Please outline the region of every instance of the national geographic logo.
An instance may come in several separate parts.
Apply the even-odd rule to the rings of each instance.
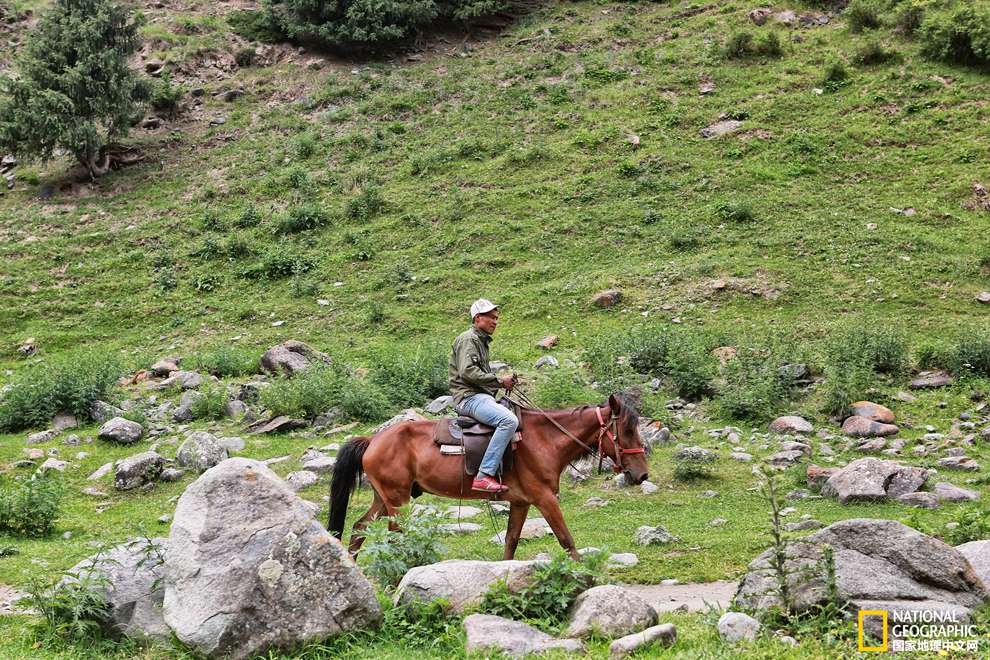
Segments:
[[[977,652],[980,644],[978,627],[962,619],[959,612],[948,610],[896,610],[890,613],[886,610],[860,610],[858,614],[858,648],[860,652],[871,652],[932,651],[939,652],[960,651]],[[882,632],[882,637],[879,645],[867,645],[866,628],[875,629],[878,624]],[[888,642],[888,633],[894,638]]]

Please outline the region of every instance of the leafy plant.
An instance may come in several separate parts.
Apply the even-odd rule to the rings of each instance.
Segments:
[[[878,10],[877,3],[873,0],[851,0],[844,13],[850,31],[856,33],[869,29],[875,29],[881,26],[881,22]]]
[[[38,632],[44,639],[83,642],[101,639],[110,615],[110,605],[106,595],[110,585],[107,577],[101,571],[83,571],[78,574],[69,572],[54,582],[47,582],[36,576],[30,579],[26,587],[27,596],[19,601],[20,606],[29,608],[39,615]]]
[[[538,563],[530,580],[522,589],[512,592],[504,581],[497,583],[489,589],[479,607],[481,611],[515,620],[525,621],[546,629],[552,629],[561,623],[577,596],[603,579],[608,554],[603,552],[586,554],[581,561],[575,561],[559,552],[551,561]]]
[[[175,115],[178,111],[180,106],[180,102],[186,90],[181,85],[172,85],[170,76],[164,72],[159,80],[151,85],[149,97],[149,103],[154,110],[167,115]]]
[[[11,380],[7,389],[0,396],[0,430],[11,432],[47,425],[56,414],[62,412],[70,413],[83,420],[91,419],[90,411],[94,402],[110,398],[118,380],[124,372],[121,362],[104,351],[69,353],[25,370]]]
[[[990,7],[987,3],[976,0],[963,0],[958,2],[935,5],[925,13],[917,30],[917,35],[921,45],[921,52],[927,58],[972,64],[990,64]]]
[[[110,170],[108,146],[112,140],[125,134],[139,114],[137,103],[147,91],[127,61],[138,49],[140,18],[129,6],[109,0],[56,0],[19,46],[16,62],[17,77],[0,77],[0,149],[18,156],[51,159],[58,148],[68,151],[95,177]]]
[[[410,348],[381,350],[370,357],[370,380],[382,390],[394,406],[399,407],[420,406],[426,401],[448,392],[448,347],[438,344],[420,344]]]
[[[737,419],[763,420],[774,415],[790,400],[794,384],[792,374],[784,367],[789,361],[781,355],[776,345],[739,345],[735,357],[727,361],[722,372],[723,382],[719,388],[719,405],[728,416]]]
[[[51,532],[61,510],[64,487],[60,476],[53,470],[37,473],[29,478],[0,487],[0,530],[20,536],[36,537],[45,535]]]
[[[274,229],[275,234],[289,234],[316,229],[329,225],[333,221],[330,213],[320,205],[312,203],[306,203],[289,208],[279,220]]]
[[[553,370],[546,374],[536,381],[533,396],[534,402],[541,407],[550,408],[562,408],[596,402],[601,400],[601,395],[590,388],[580,373],[573,369],[562,368]]]
[[[715,459],[715,455],[710,453],[701,454],[689,453],[676,455],[674,461],[675,462],[673,474],[674,478],[679,481],[691,481],[712,478],[714,471]]]
[[[199,395],[193,401],[191,407],[191,412],[194,419],[215,420],[224,418],[225,412],[225,407],[228,400],[226,389],[222,384],[212,384],[204,387],[199,390]]]
[[[435,509],[427,508],[414,516],[406,509],[397,517],[378,518],[365,529],[365,540],[359,560],[365,572],[383,587],[389,589],[395,587],[410,568],[438,562],[446,549],[440,541],[439,526],[443,519]]]
[[[856,52],[852,59],[853,62],[860,65],[871,66],[900,61],[900,55],[897,51],[885,48],[881,42],[873,40],[866,43]]]

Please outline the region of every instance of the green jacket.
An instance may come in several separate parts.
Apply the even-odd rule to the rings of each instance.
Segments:
[[[464,399],[478,393],[486,393],[494,396],[500,385],[498,377],[492,372],[489,362],[489,346],[492,336],[473,326],[458,336],[454,341],[448,367],[448,373],[450,392],[453,397],[455,407]]]

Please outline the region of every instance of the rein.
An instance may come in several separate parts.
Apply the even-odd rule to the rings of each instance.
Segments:
[[[601,471],[603,462],[607,453],[604,449],[603,442],[604,437],[608,437],[612,444],[613,450],[613,456],[609,457],[613,462],[612,470],[617,473],[623,472],[622,454],[645,454],[645,449],[641,447],[628,449],[620,447],[618,440],[617,421],[614,415],[610,415],[610,420],[604,421],[600,406],[594,406],[600,427],[594,444],[601,450],[597,451],[579,439],[555,420],[543,410],[535,406],[526,394],[521,391],[516,391],[519,400],[512,402],[524,409],[539,412],[571,440],[583,448],[593,456],[597,455],[599,459],[599,471]]]

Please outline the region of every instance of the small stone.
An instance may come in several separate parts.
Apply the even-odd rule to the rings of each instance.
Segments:
[[[957,502],[966,501],[973,501],[980,498],[980,493],[976,491],[965,489],[946,482],[935,483],[933,491],[939,501]]]
[[[58,436],[58,432],[53,429],[42,431],[28,435],[25,440],[26,444],[40,444],[49,442]]]
[[[727,612],[722,615],[717,624],[718,632],[723,641],[730,643],[734,643],[745,640],[750,641],[755,640],[762,627],[760,623],[754,618],[740,612]]]
[[[163,470],[159,478],[162,482],[175,482],[181,480],[185,473],[183,470],[169,467]]]
[[[900,502],[909,506],[917,508],[932,509],[938,508],[939,504],[939,500],[936,494],[928,492],[919,492],[903,494],[895,499]]]
[[[643,481],[640,485],[641,490],[644,495],[649,495],[655,493],[659,490],[658,486],[649,481]]]
[[[708,526],[713,527],[719,527],[725,525],[728,521],[723,518],[715,518],[708,523]]]
[[[911,381],[909,386],[913,389],[927,389],[943,387],[952,383],[953,379],[949,374],[943,371],[928,371],[919,373],[919,377]]]
[[[775,419],[768,427],[771,432],[782,434],[797,434],[812,433],[814,429],[810,422],[799,416],[783,416]]]
[[[305,462],[303,465],[303,470],[319,474],[324,474],[331,473],[333,470],[336,462],[336,458],[323,456],[324,457],[318,457]]]
[[[976,300],[980,303],[985,304],[990,304],[990,292],[986,291],[982,291],[976,296]]]
[[[609,504],[608,500],[598,497],[594,496],[589,498],[584,502],[583,507],[603,507]]]
[[[39,472],[45,472],[49,470],[55,470],[63,473],[68,466],[68,462],[56,459],[57,458],[49,458],[38,468]]]
[[[851,414],[885,424],[893,424],[895,420],[894,414],[889,408],[869,401],[857,401],[850,405]]]
[[[545,367],[550,367],[555,369],[559,367],[559,361],[553,356],[547,355],[539,358],[534,365],[536,369],[541,369]]]
[[[136,442],[142,438],[144,434],[144,428],[136,422],[120,417],[116,417],[104,423],[100,428],[97,436],[102,440],[112,441],[124,444],[130,444]]]
[[[704,138],[709,139],[721,137],[735,133],[741,130],[743,123],[737,120],[725,119],[714,123],[704,128],[700,129],[699,133]]]
[[[298,471],[287,474],[284,480],[295,493],[318,482],[319,478],[315,472],[309,471]]]
[[[808,519],[797,522],[787,523],[784,526],[785,530],[789,532],[801,531],[813,529],[818,529],[824,527],[823,523],[817,520],[812,519]]]
[[[541,339],[537,344],[537,348],[549,349],[553,347],[558,343],[559,339],[557,335],[549,335]]]
[[[446,410],[453,407],[453,397],[449,395],[445,395],[438,397],[431,402],[425,407],[425,411],[431,414],[437,415],[442,413]]]
[[[854,437],[884,437],[897,434],[900,428],[895,425],[878,422],[858,415],[853,415],[845,420],[842,426],[842,432],[846,435]]]
[[[665,545],[679,541],[680,539],[672,534],[662,526],[660,525],[654,527],[646,526],[640,526],[634,534],[634,541],[641,546],[658,545]]]
[[[109,475],[113,468],[113,462],[109,463],[106,463],[99,468],[87,477],[87,480],[94,481],[102,479],[108,475]]]
[[[938,466],[951,470],[970,471],[979,471],[980,467],[979,463],[973,459],[966,456],[949,456],[938,460]]]
[[[753,456],[751,454],[744,452],[732,452],[730,455],[730,459],[742,462],[750,462],[753,460]]]
[[[167,514],[164,514],[158,518],[158,522],[161,524],[166,524],[170,522],[171,522],[171,516]]]
[[[620,291],[613,289],[600,291],[592,297],[592,303],[597,306],[603,308],[611,307],[617,305],[622,300],[622,294]]]
[[[457,535],[475,533],[481,531],[482,527],[480,524],[467,522],[460,522],[458,523],[450,523],[438,525],[437,529],[440,533],[447,534],[459,534]]]

